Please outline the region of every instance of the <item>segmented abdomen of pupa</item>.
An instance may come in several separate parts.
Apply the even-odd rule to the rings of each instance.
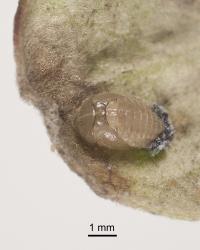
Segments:
[[[120,98],[115,98],[115,100],[110,100],[106,108],[106,115],[109,126],[114,129],[117,133],[119,138],[120,138],[131,147],[140,148],[147,148],[151,143],[153,141],[163,132],[164,128],[163,122],[161,120],[157,115],[157,114],[152,111],[151,107],[138,98],[137,97],[133,97],[130,99],[126,97],[120,96]]]

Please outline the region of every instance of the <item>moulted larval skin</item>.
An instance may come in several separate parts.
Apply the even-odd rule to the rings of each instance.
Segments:
[[[21,0],[16,14],[14,39],[18,82],[22,97],[40,109],[51,140],[54,147],[71,169],[84,178],[91,188],[99,195],[132,207],[175,218],[191,220],[200,219],[200,156],[199,152],[200,144],[200,52],[200,0],[117,0],[113,1],[105,0]],[[176,130],[176,134],[169,148],[152,158],[146,150],[139,150],[111,151],[96,147],[91,147],[80,138],[72,125],[72,121],[77,109],[86,98],[102,92],[114,93],[131,98],[137,96],[149,103],[158,103],[165,107]]]

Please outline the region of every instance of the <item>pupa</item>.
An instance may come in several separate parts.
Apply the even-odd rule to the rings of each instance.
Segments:
[[[169,120],[168,115],[164,108],[156,104],[151,106],[147,104],[141,99],[137,97],[133,97],[131,98],[116,94],[110,93],[101,93],[87,98],[81,105],[76,113],[74,121],[74,127],[78,132],[79,134],[87,143],[114,150],[126,150],[131,148],[148,149],[153,156],[157,154],[168,146],[174,134],[174,128]]]

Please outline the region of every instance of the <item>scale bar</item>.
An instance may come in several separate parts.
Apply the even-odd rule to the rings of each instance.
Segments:
[[[117,237],[117,234],[88,234],[88,237]]]

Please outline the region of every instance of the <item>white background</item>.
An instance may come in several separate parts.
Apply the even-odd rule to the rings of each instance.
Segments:
[[[131,209],[97,197],[89,188],[82,179],[69,170],[57,154],[50,151],[51,145],[41,118],[37,110],[25,103],[20,99],[16,85],[12,38],[13,34],[13,20],[17,5],[17,0],[1,1],[0,12],[0,250],[101,250],[123,250],[137,250],[150,249],[155,250],[200,249],[200,222],[193,222],[177,221]],[[114,224],[119,238],[87,238],[91,223],[98,224]]]

